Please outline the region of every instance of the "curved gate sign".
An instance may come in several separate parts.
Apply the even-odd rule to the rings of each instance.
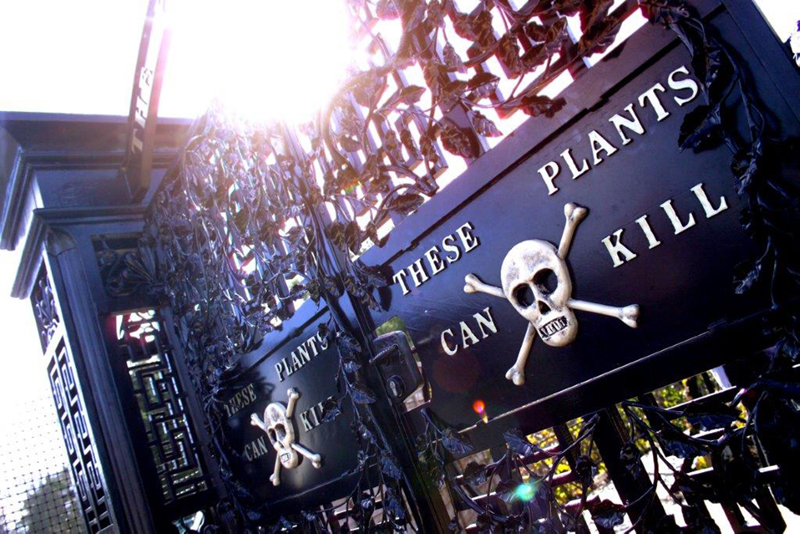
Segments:
[[[269,333],[260,350],[243,357],[241,378],[228,390],[227,401],[222,408],[228,437],[229,459],[238,479],[259,501],[272,502],[284,501],[299,493],[316,488],[321,491],[318,499],[337,494],[352,483],[343,473],[353,470],[357,462],[355,455],[358,445],[350,426],[351,416],[350,408],[344,403],[341,414],[329,421],[324,420],[323,405],[328,399],[338,396],[334,379],[339,363],[336,348],[318,333],[318,326],[328,321],[328,314],[305,307],[283,324],[282,330]],[[307,496],[302,502],[285,502],[284,507],[303,507],[318,497]]]

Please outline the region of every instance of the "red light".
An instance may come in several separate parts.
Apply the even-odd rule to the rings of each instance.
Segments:
[[[472,406],[472,407],[475,412],[479,414],[484,414],[485,410],[485,405],[484,401],[480,400],[475,400]]]

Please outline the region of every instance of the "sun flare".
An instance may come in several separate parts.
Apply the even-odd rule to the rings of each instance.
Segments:
[[[232,0],[222,3],[209,0],[178,0],[169,5],[169,17],[173,32],[165,91],[181,94],[190,99],[203,101],[206,106],[212,98],[218,98],[227,110],[251,120],[281,120],[292,122],[307,121],[318,108],[331,98],[342,82],[354,55],[349,32],[349,17],[343,2],[339,0],[270,1]]]

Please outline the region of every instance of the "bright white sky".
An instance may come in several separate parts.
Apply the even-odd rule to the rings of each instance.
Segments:
[[[166,0],[178,11],[174,19],[175,31],[159,116],[192,118],[203,112],[216,92],[245,111],[297,119],[314,111],[300,108],[298,102],[320,102],[333,93],[350,61],[364,62],[349,43],[340,0]],[[127,114],[147,0],[0,0],[0,74],[0,110],[115,115]],[[2,251],[0,258],[0,334],[4,348],[0,375],[0,451],[15,439],[15,430],[24,424],[14,406],[40,397],[48,386],[29,302],[8,298],[16,267],[16,255]],[[788,38],[800,18],[800,0],[758,0],[758,4],[783,42]],[[0,490],[7,484],[0,473]]]
[[[265,113],[295,116],[298,112],[296,102],[317,101],[332,93],[342,76],[346,64],[355,57],[347,37],[347,27],[341,0],[166,0],[173,10],[175,31],[159,116],[192,118],[203,112],[214,93],[226,93],[230,102],[237,102]],[[0,72],[4,73],[0,101],[0,110],[122,115],[128,114],[132,82],[147,0],[0,0]],[[800,17],[800,2],[793,0],[757,0],[782,40],[786,40]],[[302,23],[300,30],[285,22]]]
[[[227,104],[245,104],[250,112],[295,116],[299,102],[318,101],[333,92],[343,75],[345,64],[353,58],[343,0],[266,1],[252,0],[166,0],[171,9],[174,32],[159,116],[192,118],[203,112],[213,95],[223,93]],[[0,93],[0,110],[122,115],[128,114],[132,85],[147,0],[0,0],[0,72],[6,73]],[[302,23],[301,31],[287,22]]]

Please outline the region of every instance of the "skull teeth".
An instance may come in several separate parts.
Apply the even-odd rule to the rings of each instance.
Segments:
[[[546,339],[561,331],[565,329],[568,325],[567,319],[565,317],[561,316],[547,323],[538,329],[540,335],[542,339]]]

